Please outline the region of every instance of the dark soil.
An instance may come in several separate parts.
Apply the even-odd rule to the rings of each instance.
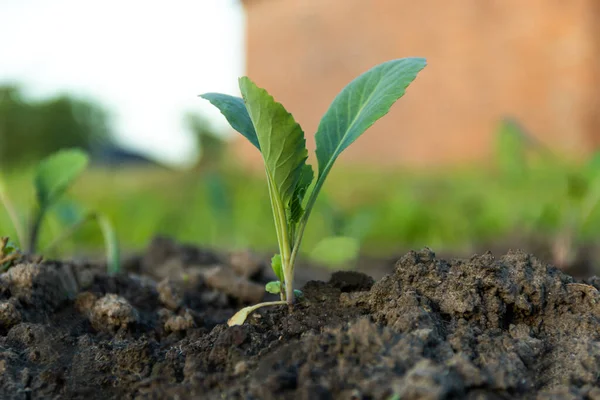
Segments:
[[[390,399],[600,399],[600,278],[579,281],[523,252],[511,252],[497,260],[490,253],[463,260],[443,261],[430,251],[410,252],[397,262],[394,269],[378,281],[357,272],[337,272],[321,281],[303,281],[304,300],[290,313],[285,306],[263,308],[241,326],[229,327],[224,323],[240,307],[263,299],[262,285],[270,279],[269,267],[250,253],[218,254],[157,238],[142,257],[129,261],[127,274],[108,278],[99,266],[51,262],[19,264],[0,276],[0,399],[10,399]]]

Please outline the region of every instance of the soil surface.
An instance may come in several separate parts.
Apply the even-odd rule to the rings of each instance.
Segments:
[[[0,399],[490,399],[600,399],[600,278],[577,280],[527,254],[515,251],[495,259],[490,253],[446,262],[427,249],[406,254],[378,281],[359,272],[327,273],[298,268],[305,299],[290,312],[286,306],[264,308],[251,315],[244,326],[227,327],[226,321],[238,308],[268,298],[262,288],[272,275],[265,261],[250,253],[219,254],[157,238],[142,256],[131,259],[123,275],[108,277],[101,266],[60,262],[22,262],[0,276]],[[322,280],[306,280],[309,273]]]

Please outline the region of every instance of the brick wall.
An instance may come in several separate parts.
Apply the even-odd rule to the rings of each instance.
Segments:
[[[485,160],[492,150],[495,128],[499,118],[506,115],[518,118],[527,129],[549,145],[574,155],[588,152],[600,143],[600,0],[463,0],[459,2],[442,2],[435,0],[246,0],[247,74],[260,86],[264,87],[293,114],[306,130],[309,149],[314,149],[313,135],[320,119],[334,97],[351,79],[378,63],[399,57],[420,56],[428,58],[428,65],[390,112],[343,154],[341,161],[416,166],[432,166],[469,161]],[[241,157],[252,162],[259,161],[259,155],[242,139],[234,144]]]

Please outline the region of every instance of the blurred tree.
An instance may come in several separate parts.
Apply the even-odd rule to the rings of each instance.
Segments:
[[[104,109],[95,103],[66,95],[62,95],[38,101],[29,100],[25,99],[20,88],[14,85],[0,86],[0,167],[16,166],[38,160],[62,148],[69,147],[79,147],[93,153],[97,150],[111,141],[111,137],[108,114]]]

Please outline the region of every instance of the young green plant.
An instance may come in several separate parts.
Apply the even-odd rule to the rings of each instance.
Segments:
[[[551,256],[553,264],[562,269],[570,268],[576,260],[585,238],[585,230],[600,201],[600,152],[595,153],[592,157],[575,170],[541,142],[526,132],[514,119],[506,119],[499,125],[496,147],[496,155],[502,178],[515,189],[532,186],[541,177],[540,170],[544,175],[555,177],[562,190],[548,200],[543,200],[538,214],[532,219],[527,215],[522,215],[519,220],[531,222],[524,227],[534,236],[542,232],[549,235]],[[534,164],[534,155],[538,162]]]
[[[16,245],[9,241],[9,237],[2,237],[0,240],[0,271],[4,272],[9,269],[18,258],[22,256],[19,250]]]
[[[318,170],[316,177],[311,166],[306,163],[308,157],[303,130],[290,113],[265,90],[259,87],[247,77],[240,78],[238,83],[243,98],[217,93],[206,93],[201,96],[219,109],[233,128],[249,140],[262,153],[267,179],[267,183],[274,219],[279,252],[272,260],[272,267],[278,280],[267,284],[267,291],[280,295],[280,301],[262,303],[242,309],[229,320],[229,326],[242,324],[249,313],[262,306],[284,304],[292,305],[298,292],[293,289],[294,268],[305,228],[316,199],[327,177],[339,155],[374,123],[388,112],[393,104],[404,95],[406,88],[426,65],[425,58],[404,58],[389,61],[376,66],[354,79],[338,94],[322,118],[315,135]]]
[[[329,235],[321,239],[308,254],[308,259],[332,269],[339,268],[344,266],[352,268],[360,254],[361,246],[374,221],[375,214],[372,208],[364,207],[352,213],[345,211],[335,203],[326,197],[321,196],[321,203],[323,208],[322,214],[326,223],[329,227]]]
[[[14,225],[19,238],[20,245],[24,246],[26,239],[28,248],[27,253],[32,256],[37,250],[40,229],[50,210],[55,209],[60,205],[68,204],[71,213],[76,213],[82,216],[69,226],[65,233],[57,237],[42,253],[47,253],[63,242],[85,223],[91,220],[96,220],[100,227],[104,238],[107,252],[107,262],[109,273],[117,273],[120,268],[119,250],[117,237],[108,218],[100,213],[88,212],[84,214],[72,203],[60,203],[61,199],[65,193],[86,168],[89,162],[88,154],[78,149],[65,149],[52,154],[41,161],[35,169],[34,186],[37,200],[28,234],[26,237],[20,220],[9,198],[4,185],[0,185],[0,201],[5,207]],[[13,261],[18,251],[17,246],[7,242],[1,242],[0,261],[10,256]],[[6,268],[9,262],[0,262],[0,266]],[[6,252],[10,249],[10,254]]]
[[[551,250],[554,264],[558,267],[564,269],[570,267],[576,261],[582,246],[585,241],[585,231],[591,220],[600,202],[600,152],[597,152],[576,171],[568,170],[564,176],[565,196],[560,208],[556,207],[557,202],[555,198],[552,203],[548,203],[547,208],[554,206],[555,214],[558,218],[558,232],[555,232],[551,245]]]

